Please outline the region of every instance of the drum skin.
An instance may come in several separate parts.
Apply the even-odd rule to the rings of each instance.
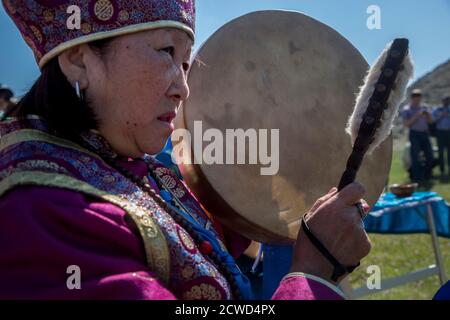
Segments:
[[[261,175],[260,169],[269,166],[260,164],[196,164],[181,158],[189,155],[175,154],[185,181],[205,208],[225,225],[255,241],[272,244],[292,243],[297,237],[300,219],[309,209],[317,199],[338,184],[351,150],[350,138],[345,132],[346,123],[353,110],[356,96],[367,72],[368,66],[361,54],[343,37],[331,28],[312,18],[298,12],[270,10],[254,12],[235,19],[222,27],[203,44],[198,53],[189,74],[190,97],[183,105],[177,117],[176,128],[186,128],[194,136],[194,121],[202,121],[202,130],[216,128],[225,134],[225,129],[269,129],[279,129],[279,171],[274,175]],[[367,155],[356,179],[368,189],[365,198],[370,205],[374,204],[382,192],[387,180],[392,158],[392,140],[390,136],[372,155]],[[186,141],[173,141],[174,145]],[[248,143],[245,150],[248,156],[249,148]],[[205,141],[203,149],[211,142]]]

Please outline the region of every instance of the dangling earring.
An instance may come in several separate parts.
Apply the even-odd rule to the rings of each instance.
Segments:
[[[83,101],[84,103],[84,96],[80,88],[79,82],[77,80],[75,83],[75,88],[76,94],[82,103]]]

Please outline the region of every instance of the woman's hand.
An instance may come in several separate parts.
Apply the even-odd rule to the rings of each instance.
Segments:
[[[369,209],[367,203],[361,199],[365,193],[364,187],[358,183],[352,183],[338,193],[336,188],[331,189],[329,193],[317,200],[311,209],[306,215],[305,219],[311,231],[322,243],[333,256],[344,266],[354,266],[369,253],[371,246],[369,238],[364,229],[361,216],[355,204],[362,200],[365,211]],[[333,266],[316,248],[310,241],[301,228],[294,248],[293,260],[290,272],[303,272],[320,277],[330,282],[337,283],[330,279],[333,272]],[[346,276],[342,276],[337,282],[343,279]]]

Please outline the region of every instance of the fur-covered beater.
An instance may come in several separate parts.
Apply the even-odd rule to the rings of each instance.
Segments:
[[[403,68],[400,70],[395,82],[395,86],[392,90],[387,102],[387,107],[384,111],[382,116],[380,125],[375,134],[374,139],[367,151],[370,155],[388,136],[392,129],[394,120],[398,113],[399,107],[405,97],[407,85],[413,74],[413,63],[409,52],[405,57],[403,63]],[[375,86],[381,74],[381,71],[387,57],[390,47],[391,49],[392,41],[385,49],[368,72],[357,98],[354,110],[348,121],[346,131],[351,137],[352,146],[354,144],[358,134],[363,117],[366,111],[371,97],[375,89]]]
[[[347,131],[351,136],[353,146],[352,151],[347,161],[346,168],[342,175],[338,186],[338,190],[342,190],[345,186],[355,181],[356,176],[366,153],[374,150],[384,141],[391,131],[393,121],[398,112],[399,105],[404,98],[408,82],[412,75],[413,69],[411,59],[409,55],[409,39],[399,38],[393,41],[384,51],[366,76],[365,83],[362,87],[356,103],[354,111],[349,120],[347,127]]]

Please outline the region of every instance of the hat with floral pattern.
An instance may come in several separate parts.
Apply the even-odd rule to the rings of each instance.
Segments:
[[[136,32],[165,27],[177,28],[185,31],[194,39],[195,21],[195,0],[60,0],[2,0],[5,9],[19,29],[23,37],[32,50],[38,63],[41,68],[51,59],[69,48],[83,43]]]

